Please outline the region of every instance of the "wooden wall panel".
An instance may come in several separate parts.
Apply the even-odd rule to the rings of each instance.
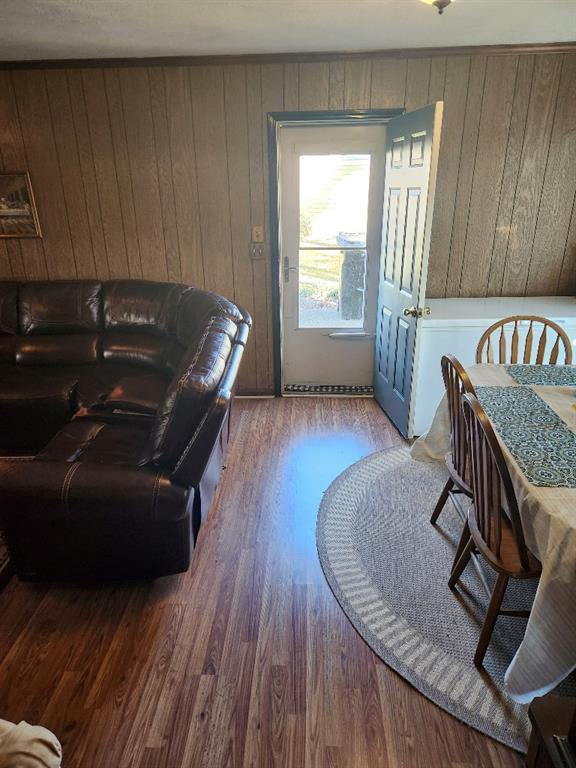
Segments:
[[[561,288],[558,283],[563,265],[557,257],[566,243],[566,233],[569,227],[571,216],[570,202],[574,200],[576,189],[576,128],[574,124],[574,106],[576,102],[576,56],[565,56],[557,99],[555,116],[548,157],[534,240],[532,246],[526,290],[527,295],[537,295],[541,293],[553,295]]]
[[[248,65],[247,70],[248,152],[248,158],[250,182],[251,227],[260,224],[267,226],[268,222],[265,219],[265,199],[264,156],[265,136],[263,128],[262,89],[262,67],[258,65]],[[266,270],[261,259],[253,259],[252,264],[253,290],[253,333],[256,352],[255,356],[257,389],[261,388],[265,391],[270,391],[271,373],[269,359],[270,338],[269,333],[270,318],[268,314],[268,297],[270,293],[270,286],[265,284]]]
[[[263,66],[261,75],[262,91],[261,119],[262,125],[262,167],[263,175],[262,184],[264,192],[264,219],[266,231],[270,218],[270,198],[268,191],[269,168],[267,142],[267,114],[271,112],[278,112],[284,110],[283,79],[283,69],[281,64],[268,64]],[[263,248],[264,258],[253,261],[255,290],[259,287],[266,298],[267,313],[266,318],[266,348],[268,357],[265,377],[260,377],[259,386],[267,390],[273,389],[273,360],[272,299],[271,292],[269,288],[271,281],[271,272],[269,242]]]
[[[430,69],[430,73],[427,102],[430,103],[444,99],[446,75],[446,70],[447,62],[445,57],[436,57],[431,60]]]
[[[123,219],[121,205],[121,197],[118,184],[118,173],[108,109],[108,101],[104,83],[104,74],[102,70],[93,69],[82,72],[82,89],[86,111],[86,117],[90,133],[90,142],[95,175],[110,278],[130,278],[126,248],[126,235],[130,230]],[[49,185],[49,179],[41,182]]]
[[[127,149],[129,176],[132,190],[139,251],[139,269],[141,274],[156,280],[168,280],[165,239],[163,232],[163,208],[161,202],[159,181],[160,177],[156,149],[152,111],[149,75],[148,70],[143,68],[128,68],[118,70],[118,75]],[[135,266],[131,269],[136,272]]]
[[[9,73],[0,71],[0,115],[0,171],[7,172],[15,170],[24,170],[27,166],[15,103],[12,81]],[[20,244],[27,241],[16,239],[2,240],[2,279],[9,279],[13,277],[21,279],[26,277]],[[38,243],[41,249],[41,241],[33,240],[27,242]]]
[[[89,226],[93,260],[97,277],[104,280],[109,279],[110,274],[99,192],[87,113],[81,72],[77,70],[67,72],[67,77],[72,113],[72,123],[68,126],[74,128],[83,186],[87,222]]]
[[[534,73],[522,153],[514,203],[502,289],[502,294],[523,295],[525,291],[540,202],[554,119],[562,62],[561,56],[551,55],[537,58]]]
[[[372,68],[372,61],[359,59],[358,60],[346,61],[344,69],[344,107],[347,109],[365,109],[370,103]]]
[[[404,105],[407,111],[414,110],[427,105],[429,103],[428,98],[428,93],[430,80],[431,60],[428,58],[421,58],[417,59],[409,59],[407,65],[406,88]]]
[[[345,105],[345,79],[346,63],[342,61],[335,61],[330,63],[329,76],[329,110],[343,110]]]
[[[522,153],[534,66],[534,56],[524,56],[519,58],[514,97],[508,137],[507,152],[499,198],[499,205],[491,259],[487,295],[501,295],[511,224],[514,202]]]
[[[502,57],[498,62],[494,59],[488,61],[476,152],[476,156],[482,158],[484,162],[475,164],[472,186],[459,292],[460,296],[471,296],[486,290],[498,211],[499,194],[504,168],[518,62],[517,57]],[[499,115],[501,119],[494,121],[494,115]]]
[[[43,235],[44,259],[26,265],[27,276],[37,279],[44,279],[49,275],[55,278],[77,277],[77,271],[75,265],[67,213],[63,197],[63,184],[55,146],[44,71],[13,73],[14,90],[27,163],[28,167],[37,179],[50,179],[50,184],[33,184],[37,206],[43,213],[41,223]]]
[[[224,108],[224,83],[222,67],[199,67],[190,72],[190,83],[194,121],[194,130],[200,217],[200,225],[203,248],[204,277],[205,287],[216,292],[220,291],[226,296],[233,296],[234,277],[231,242],[229,197]]]
[[[242,64],[224,69],[224,83],[229,194],[232,256],[234,263],[234,300],[254,316],[254,293],[252,263],[249,254],[249,243],[251,239],[250,176],[248,150],[248,120],[246,96],[246,69]],[[255,334],[250,334],[243,358],[243,383],[248,391],[257,391],[258,387],[257,379]]]
[[[164,70],[160,67],[149,68],[150,100],[153,124],[153,139],[155,147],[159,189],[160,193],[162,217],[162,235],[166,258],[166,267],[168,279],[174,282],[178,282],[182,280],[178,236],[172,165],[169,128],[166,101],[166,86],[164,76]]]
[[[119,73],[117,69],[105,69],[104,74],[104,95],[106,99],[108,117],[111,133],[115,164],[114,168],[119,192],[121,223],[123,229],[128,265],[128,276],[133,279],[142,278],[144,273],[140,250],[140,241],[136,216],[135,187],[132,182],[131,167],[127,134],[127,121],[125,113]],[[147,119],[145,102],[142,106],[143,120]],[[141,194],[145,194],[145,190],[141,190]],[[130,76],[129,72],[123,78]]]
[[[196,150],[193,127],[192,105],[190,93],[189,70],[182,67],[164,68],[166,88],[166,108],[176,212],[176,223],[181,269],[181,278],[183,282],[198,286],[205,285],[202,240],[201,236],[196,163]]]
[[[445,295],[450,262],[450,253],[459,175],[460,161],[471,63],[469,57],[460,56],[447,58],[445,77],[445,90],[449,97],[445,100],[443,118],[442,134],[437,175],[437,191],[435,199],[435,212],[431,236],[431,261],[428,277],[428,291],[431,296],[441,297]]]
[[[576,194],[575,196],[572,209],[570,225],[569,226],[559,282],[559,293],[564,293],[565,286],[576,286]]]
[[[240,388],[247,393],[272,390],[271,270],[268,234],[260,258],[251,258],[251,227],[261,225],[267,234],[269,212],[266,117],[268,111],[405,107],[410,110],[443,98],[445,106],[428,284],[428,296],[576,294],[576,53],[525,53],[503,56],[469,54],[410,58],[380,56],[308,62],[211,64],[204,66],[162,64],[78,69],[0,71],[0,170],[30,170],[44,232],[44,239],[0,240],[0,278],[127,277],[182,281],[221,292],[248,308],[255,320],[241,375]]]
[[[304,63],[299,65],[299,110],[324,110],[329,109],[330,63],[315,62],[313,63]]]
[[[79,278],[94,279],[96,274],[90,231],[86,208],[86,201],[75,131],[70,131],[69,126],[73,121],[66,71],[46,71],[45,80],[56,149],[56,154],[61,176],[75,266],[75,275]]]
[[[408,61],[404,59],[382,59],[373,60],[370,103],[371,108],[387,108],[404,107],[405,101]]]
[[[452,225],[445,296],[459,296],[462,277],[462,269],[465,253],[466,238],[475,165],[486,69],[486,56],[472,57],[469,78],[462,139],[460,147],[455,204]],[[429,267],[429,273],[435,270],[433,255]]]

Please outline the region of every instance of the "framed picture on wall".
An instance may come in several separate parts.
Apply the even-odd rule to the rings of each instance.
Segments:
[[[0,173],[0,238],[16,238],[41,237],[41,233],[30,178],[28,172],[15,172],[13,173]]]

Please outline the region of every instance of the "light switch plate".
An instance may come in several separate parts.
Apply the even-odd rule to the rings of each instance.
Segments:
[[[254,225],[252,228],[252,243],[263,243],[265,238],[264,237],[264,227],[261,225]]]

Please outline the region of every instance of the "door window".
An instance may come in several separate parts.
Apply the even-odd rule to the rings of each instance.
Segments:
[[[366,245],[368,214],[370,171],[370,154],[323,154],[319,155],[301,155],[299,169],[299,239],[298,328],[360,328],[364,326],[366,267],[367,257]]]

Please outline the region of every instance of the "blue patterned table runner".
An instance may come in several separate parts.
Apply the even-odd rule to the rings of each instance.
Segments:
[[[522,385],[561,386],[572,386],[576,387],[576,366],[568,365],[527,365],[516,364],[505,366],[508,373],[515,381]]]
[[[475,387],[478,399],[513,457],[530,483],[537,486],[576,488],[576,436],[542,398],[527,386],[509,387]]]

